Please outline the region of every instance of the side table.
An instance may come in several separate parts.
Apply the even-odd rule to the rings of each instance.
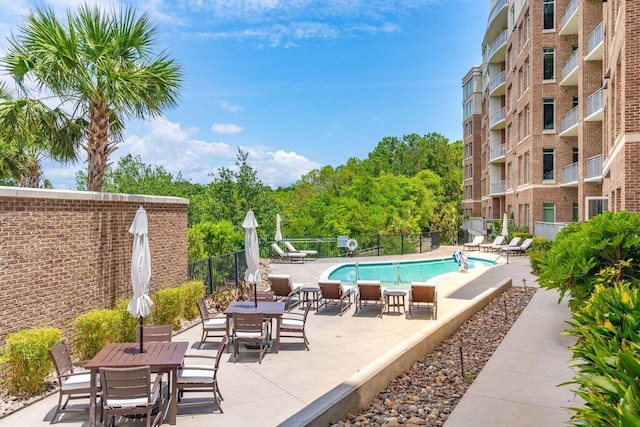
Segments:
[[[320,287],[301,287],[302,298],[302,302],[307,305],[311,304],[312,309],[315,303],[315,310],[318,310],[320,295]]]
[[[386,290],[385,294],[387,309],[387,314],[391,314],[390,313],[392,306],[394,312],[404,313],[405,307],[405,301],[406,291],[398,290]]]

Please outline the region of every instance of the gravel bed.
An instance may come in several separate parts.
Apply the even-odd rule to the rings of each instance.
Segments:
[[[512,287],[467,321],[449,338],[441,343],[434,351],[418,361],[406,372],[395,379],[364,409],[357,414],[348,414],[347,419],[333,423],[331,427],[392,426],[442,426],[467,389],[480,372],[535,292],[535,288]]]

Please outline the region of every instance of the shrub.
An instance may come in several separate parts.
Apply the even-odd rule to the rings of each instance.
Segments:
[[[57,328],[47,328],[43,327],[16,332],[8,335],[7,344],[0,355],[0,362],[2,374],[2,382],[9,392],[13,394],[32,396],[43,392],[46,387],[46,379],[54,368],[48,352],[51,347],[61,340],[62,334],[61,330]]]
[[[156,291],[153,295],[153,300],[154,304],[152,308],[152,322],[156,324],[171,324],[176,331],[181,328],[181,316],[183,312],[183,307],[184,303],[183,298],[183,293],[180,288],[166,288]]]
[[[111,342],[120,342],[122,333],[122,315],[121,311],[104,309],[94,309],[79,315],[75,318],[73,322],[75,329],[74,349],[76,353],[82,359],[91,359],[107,344]]]
[[[596,275],[604,268],[615,265],[624,260],[640,260],[640,215],[623,211],[616,213],[606,212],[582,223],[572,223],[565,227],[558,233],[549,250],[540,256],[539,261],[540,274],[538,280],[541,286],[548,289],[558,289],[561,300],[568,292],[570,296],[569,305],[572,310],[579,308],[590,297],[596,283]],[[640,277],[640,264],[636,262],[621,267],[620,275],[634,284]]]
[[[113,310],[119,314],[121,320],[120,335],[119,342],[134,342],[136,335],[136,328],[139,323],[139,318],[132,316],[128,310],[128,306],[131,300],[128,298],[121,298],[116,300]]]
[[[551,242],[544,237],[534,236],[533,238],[534,240],[532,245],[526,253],[529,258],[533,273],[538,275],[540,272],[540,260],[543,254],[547,252],[551,246]]]
[[[202,280],[192,280],[181,285],[180,289],[182,293],[183,307],[183,311],[182,316],[186,319],[192,319],[199,316],[199,314],[196,303],[199,299],[205,296],[205,286]]]
[[[572,314],[571,329],[568,333],[578,338],[577,344],[572,349],[578,372],[571,383],[580,385],[577,392],[585,401],[584,406],[573,408],[572,424],[582,426],[640,426],[640,386],[637,380],[640,376],[640,337],[638,333],[640,326],[640,296],[637,288],[626,282],[619,283],[617,279],[621,266],[605,268],[592,294],[583,307]]]

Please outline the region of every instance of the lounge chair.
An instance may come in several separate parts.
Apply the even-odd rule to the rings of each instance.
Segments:
[[[493,241],[494,242],[486,243],[481,243],[479,246],[480,250],[491,251],[492,251],[494,246],[498,246],[503,245],[506,239],[506,237],[502,235],[498,235]]]
[[[353,293],[353,288],[347,288],[343,287],[340,280],[330,280],[319,280],[318,282],[321,292],[322,306],[325,306],[330,303],[338,304],[339,310],[339,315],[342,316],[343,312],[347,310],[352,304],[351,298]],[[345,299],[347,303],[345,307]]]
[[[358,314],[362,307],[366,305],[370,302],[373,302],[375,307],[379,306],[379,317],[382,317],[385,307],[385,303],[384,288],[382,288],[379,280],[358,280],[357,282],[358,290],[356,296],[356,309],[355,314]]]
[[[221,339],[227,335],[227,316],[214,317],[210,317],[204,298],[200,298],[196,303],[199,311],[202,323],[202,334],[199,346],[200,349],[204,345],[208,338],[217,338]]]
[[[295,261],[299,261],[304,262],[305,258],[307,257],[307,253],[297,252],[284,252],[276,243],[272,243],[271,246],[275,255],[272,259],[272,261],[277,259],[279,260],[291,262]]]
[[[163,407],[163,400],[161,390],[161,375],[156,376],[155,381],[151,382],[151,373],[149,365],[130,368],[100,368],[100,375],[102,384],[103,402],[103,416],[105,425],[111,425],[109,418],[118,415],[141,415],[146,416],[146,426],[161,425],[164,414]],[[154,417],[153,411],[157,404],[158,410]]]
[[[495,251],[501,251],[505,249],[505,248],[514,247],[518,247],[520,243],[521,239],[521,237],[515,237],[506,245],[496,245],[491,248]]]
[[[293,283],[290,275],[278,274],[269,274],[268,279],[270,284],[270,288],[276,300],[282,300],[286,302],[287,311],[291,308],[293,296],[297,296],[298,303],[300,302],[302,285],[296,284]]]
[[[201,355],[186,355],[184,364],[178,371],[178,380],[177,384],[178,394],[178,409],[185,407],[206,406],[215,405],[214,410],[219,410],[221,414],[223,412],[220,402],[223,398],[218,385],[217,376],[222,355],[228,343],[228,337],[224,336],[218,348],[216,357]],[[192,401],[186,402],[182,400],[185,392],[212,392],[212,399],[199,399]],[[210,361],[213,359],[213,363],[207,364],[195,364],[188,361],[199,360]]]
[[[299,250],[294,247],[291,242],[285,241],[284,244],[287,249],[290,253],[302,253],[306,254],[307,259],[311,258],[312,259],[317,259],[317,253],[319,253],[315,250]]]
[[[84,412],[89,410],[89,405],[83,408],[76,407],[66,407],[71,399],[89,399],[91,389],[90,384],[90,372],[86,371],[77,371],[73,364],[70,352],[65,340],[62,340],[49,349],[49,354],[52,360],[56,370],[59,390],[59,398],[57,407],[51,420],[51,424],[55,423],[59,414],[65,412]],[[99,388],[100,381],[99,376],[97,379]],[[65,397],[65,401],[63,405],[63,397]]]
[[[506,253],[520,255],[524,255],[525,253],[533,243],[533,238],[526,238],[521,245],[515,246],[507,246],[501,249],[501,251]]]
[[[464,249],[468,249],[470,250],[474,249],[479,250],[480,248],[480,244],[482,244],[484,240],[484,236],[482,235],[479,235],[475,236],[472,242],[467,242],[463,244]]]
[[[309,342],[306,336],[305,328],[307,319],[311,304],[307,304],[304,313],[285,313],[282,318],[280,324],[280,338],[297,338],[302,339],[303,342],[307,351],[309,350]]]
[[[408,311],[407,315],[410,320],[412,314],[412,310],[417,309],[421,303],[426,305],[427,307],[431,306],[433,318],[437,320],[437,291],[435,285],[431,285],[421,282],[412,282],[409,294]]]

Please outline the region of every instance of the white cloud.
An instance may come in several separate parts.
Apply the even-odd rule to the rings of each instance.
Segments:
[[[266,184],[272,187],[285,186],[290,185],[312,170],[321,168],[322,165],[292,151],[278,150],[274,152],[262,146],[255,146],[251,147],[242,147],[243,151],[249,152],[248,162],[257,172],[260,179]]]
[[[220,104],[221,108],[227,111],[234,113],[244,111],[243,107],[237,104],[233,104],[226,101],[220,101]]]
[[[211,128],[212,132],[219,134],[237,134],[242,132],[243,128],[237,125],[233,124],[214,123]]]

